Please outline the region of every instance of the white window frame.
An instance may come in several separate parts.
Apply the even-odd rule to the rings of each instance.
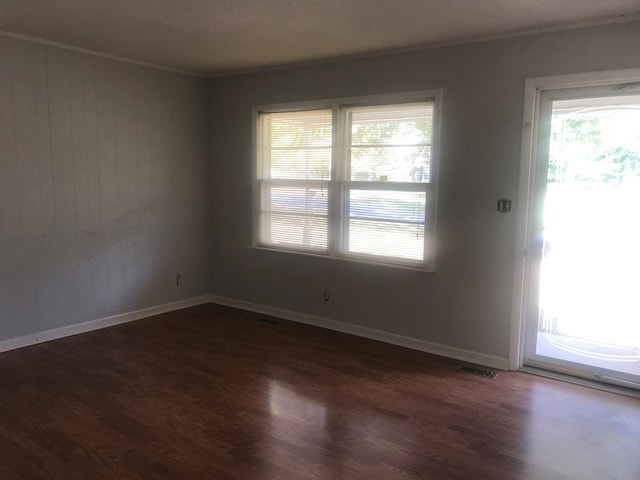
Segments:
[[[534,237],[534,211],[540,207],[533,204],[538,151],[536,140],[538,136],[538,119],[540,115],[540,98],[543,91],[547,91],[574,88],[610,86],[628,84],[631,89],[640,88],[640,68],[589,72],[526,78],[524,88],[524,101],[520,163],[519,187],[513,281],[514,291],[512,307],[509,361],[508,367],[512,370],[518,370],[524,366],[525,354],[524,350],[526,325],[530,309],[532,295],[531,274],[531,254],[536,250],[531,242]]]
[[[442,89],[318,100],[275,104],[256,105],[252,109],[252,248],[273,251],[295,253],[343,260],[401,267],[430,272],[435,271],[437,190],[439,168],[442,97]],[[266,113],[279,113],[332,108],[332,160],[331,177],[328,182],[328,244],[326,253],[310,249],[280,246],[260,243],[260,154],[259,129],[260,115]],[[347,141],[344,137],[347,109],[354,107],[390,105],[423,101],[433,102],[433,119],[429,183],[412,183],[373,181],[353,181],[348,179],[344,170],[347,165],[346,161],[338,162],[338,156],[343,156]],[[346,189],[354,187],[377,190],[388,190],[426,193],[426,217],[424,235],[425,243],[423,261],[345,252],[340,243],[344,240],[341,209],[344,204],[344,196]]]

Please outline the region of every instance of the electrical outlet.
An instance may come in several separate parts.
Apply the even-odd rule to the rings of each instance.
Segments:
[[[323,291],[323,301],[328,302],[330,299],[330,292],[328,291]]]

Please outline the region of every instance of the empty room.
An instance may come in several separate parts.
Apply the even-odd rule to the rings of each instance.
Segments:
[[[4,479],[525,480],[640,480],[640,14],[639,0],[138,0],[0,0],[0,478]]]

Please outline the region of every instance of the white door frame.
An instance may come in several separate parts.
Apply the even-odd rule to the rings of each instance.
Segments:
[[[530,305],[528,300],[530,292],[529,283],[531,263],[527,256],[532,249],[533,225],[532,216],[535,212],[534,197],[535,174],[537,153],[537,134],[541,91],[570,88],[601,86],[616,84],[627,84],[630,92],[640,92],[640,68],[592,72],[573,74],[528,78],[525,82],[524,103],[518,200],[516,206],[517,219],[516,242],[514,262],[514,287],[509,356],[509,370],[522,369],[524,357],[525,323],[528,317],[527,310],[536,307]]]

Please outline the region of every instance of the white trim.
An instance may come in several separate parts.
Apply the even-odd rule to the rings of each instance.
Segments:
[[[320,252],[315,253],[311,251],[307,250],[280,249],[272,246],[267,247],[250,245],[248,248],[252,250],[274,253],[281,253],[295,255],[299,255],[314,258],[319,258],[357,264],[362,264],[374,266],[386,267],[411,271],[413,272],[430,274],[436,272],[432,266],[428,267],[416,266],[409,264],[391,263],[378,260],[372,260],[366,257],[331,255],[326,253]]]
[[[533,165],[533,144],[537,99],[539,91],[535,79],[527,79],[525,83],[524,110],[523,115],[520,172],[517,209],[516,243],[514,261],[514,285],[509,355],[509,369],[516,370],[522,367],[524,357],[523,353],[525,306],[525,295],[528,290],[525,263],[528,237],[529,209],[533,177],[531,170]]]
[[[640,21],[640,14],[633,14],[604,19],[532,28],[519,31],[482,35],[474,35],[461,38],[430,42],[404,47],[390,48],[368,53],[347,54],[325,59],[304,60],[260,67],[239,68],[225,71],[209,72],[198,72],[178,69],[143,61],[119,56],[31,36],[0,30],[0,36],[4,36],[78,52],[114,60],[187,75],[201,78],[214,79],[258,73],[333,64],[363,60],[375,59],[381,57],[414,53],[449,47],[461,46],[536,35],[595,27],[635,22]]]
[[[201,74],[195,72],[173,68],[152,63],[111,54],[105,53],[68,44],[30,36],[0,30],[0,36],[26,41],[32,43],[53,47],[85,54],[108,59],[110,60],[142,66],[158,70],[162,70],[189,76],[204,78],[209,78],[205,75]]]
[[[331,109],[336,106],[345,107],[370,106],[392,105],[398,103],[405,103],[423,101],[433,99],[435,105],[440,104],[442,100],[442,89],[427,89],[422,90],[374,94],[368,95],[344,97],[322,98],[301,101],[266,104],[255,105],[251,108],[255,119],[261,113],[279,113],[295,111],[299,111],[323,109]]]
[[[373,59],[387,56],[417,53],[436,49],[477,44],[544,34],[626,23],[630,23],[640,21],[640,14],[618,16],[614,18],[601,19],[565,24],[560,24],[531,28],[523,30],[481,35],[473,35],[465,37],[424,43],[404,47],[390,48],[367,53],[346,54],[340,56],[323,59],[295,61],[282,64],[259,67],[213,72],[208,74],[208,78],[219,78],[266,72],[308,67],[331,64]]]
[[[215,295],[211,295],[210,299],[211,303],[237,308],[276,317],[295,322],[314,326],[344,333],[403,347],[428,353],[499,369],[506,370],[508,366],[508,359],[435,343],[361,326],[311,315],[304,314],[288,310]]]
[[[294,253],[306,253],[324,258],[344,258],[352,261],[379,264],[430,272],[435,271],[437,199],[440,145],[440,127],[442,112],[443,89],[424,90],[387,93],[360,96],[310,100],[272,104],[253,105],[251,110],[252,122],[252,228],[250,247],[271,251]],[[293,246],[281,246],[261,241],[261,209],[260,198],[263,186],[274,182],[290,185],[307,183],[311,185],[327,182],[323,180],[280,180],[264,179],[262,169],[263,146],[261,137],[264,127],[261,123],[261,114],[271,114],[325,110],[332,109],[332,142],[331,155],[332,161],[331,178],[328,184],[329,194],[326,219],[328,231],[327,247],[318,252],[303,245]],[[431,177],[428,183],[416,184],[401,182],[358,182],[345,178],[348,162],[345,155],[344,121],[347,110],[352,108],[390,106],[422,101],[431,104],[433,109],[432,120],[431,159],[430,163]],[[423,259],[419,261],[400,257],[368,255],[344,251],[339,247],[345,239],[344,225],[341,211],[344,192],[355,187],[359,188],[417,192],[424,193],[426,201],[425,210]]]
[[[640,391],[628,388],[622,385],[617,385],[609,383],[602,383],[602,382],[558,372],[536,367],[524,366],[520,370],[525,373],[553,379],[600,390],[612,393],[624,395],[636,398],[640,398]]]
[[[208,303],[223,305],[272,316],[295,322],[340,332],[428,353],[503,370],[507,370],[508,364],[507,359],[468,350],[457,348],[391,333],[379,330],[288,310],[214,295],[207,295],[101,318],[77,324],[52,329],[23,336],[0,341],[0,353],[49,341],[110,327],[190,307]]]
[[[522,368],[524,363],[525,324],[527,315],[527,300],[529,293],[529,276],[526,257],[531,227],[531,200],[535,179],[533,173],[534,161],[536,153],[537,121],[540,95],[542,91],[584,87],[593,87],[640,82],[640,68],[625,69],[528,78],[525,82],[524,103],[518,203],[517,210],[516,244],[514,260],[514,286],[508,368],[515,370]]]
[[[4,352],[57,339],[75,335],[126,323],[169,312],[202,304],[209,303],[210,299],[209,295],[206,295],[161,305],[93,320],[81,323],[52,329],[23,336],[0,341],[0,352]]]
[[[550,90],[570,88],[584,87],[605,86],[619,84],[628,82],[633,83],[638,82],[640,78],[640,68],[625,69],[601,71],[596,71],[572,74],[546,76],[527,78],[525,85],[529,88],[534,88],[538,90]]]

